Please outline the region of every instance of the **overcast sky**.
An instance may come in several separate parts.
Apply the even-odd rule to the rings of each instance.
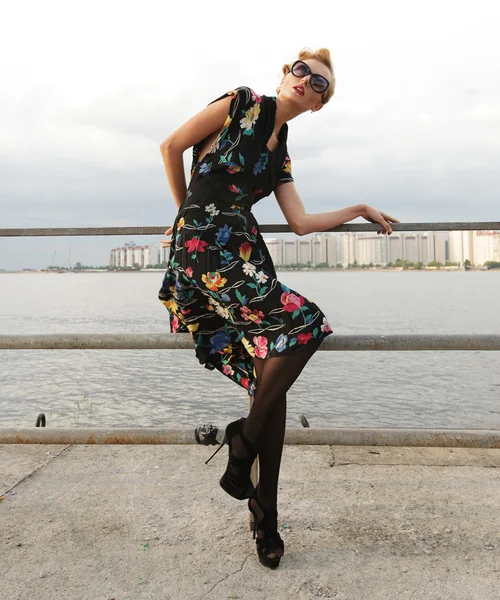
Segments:
[[[480,220],[499,220],[500,158],[500,3],[488,0],[355,1],[245,3],[87,0],[83,2],[18,0],[4,11],[0,51],[0,227],[168,226],[176,215],[158,145],[178,126],[224,92],[244,84],[263,94],[274,95],[283,63],[293,60],[302,47],[331,49],[338,87],[332,100],[317,114],[303,114],[289,123],[289,148],[296,185],[308,212],[323,212],[365,201],[405,222]],[[55,264],[80,261],[85,264],[107,264],[110,249],[130,239],[121,237],[0,239],[0,269],[43,268],[50,264],[56,251]],[[263,199],[253,210],[260,223],[285,223],[274,196]],[[136,243],[158,243],[162,236],[135,237]],[[186,171],[192,154],[185,152]]]

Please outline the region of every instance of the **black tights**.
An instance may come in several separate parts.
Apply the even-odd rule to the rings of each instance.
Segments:
[[[264,359],[254,358],[254,362],[257,379],[257,389],[250,412],[244,423],[244,435],[252,442],[257,444],[259,455],[259,475],[258,496],[263,505],[270,509],[274,509],[277,505],[278,482],[285,430],[286,416],[286,394],[321,343],[317,340],[310,340],[304,348],[291,355]],[[236,455],[245,455],[245,449],[237,435],[232,446]]]

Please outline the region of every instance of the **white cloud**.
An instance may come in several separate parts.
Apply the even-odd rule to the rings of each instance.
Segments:
[[[500,44],[497,33],[500,6],[488,0],[465,3],[440,0],[413,3],[390,1],[319,2],[309,6],[303,19],[304,2],[273,3],[240,5],[224,2],[175,4],[150,0],[141,3],[95,0],[81,2],[20,0],[8,8],[0,48],[0,213],[6,226],[149,224],[172,221],[174,209],[159,152],[159,143],[174,129],[218,95],[239,85],[249,85],[261,93],[273,94],[281,73],[281,66],[303,46],[331,48],[338,83],[334,98],[320,113],[302,116],[290,123],[289,146],[297,186],[309,211],[328,210],[329,204],[367,202],[398,210],[397,218],[419,220],[494,219],[497,205],[500,108]],[[9,252],[10,242],[3,240],[0,267],[30,266],[30,251]],[[255,207],[260,222],[284,221],[271,197]],[[100,262],[89,249],[89,258],[80,257],[82,262]],[[107,260],[101,240],[92,245]],[[191,158],[186,152],[185,163],[187,169]]]

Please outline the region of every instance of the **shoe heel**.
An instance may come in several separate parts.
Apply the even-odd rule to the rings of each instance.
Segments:
[[[258,521],[257,515],[256,514],[251,506],[251,497],[248,501],[248,508],[251,513],[253,516],[253,538],[255,541],[256,536]]]
[[[227,442],[227,437],[225,436],[222,442],[216,450],[205,462],[205,464],[209,464],[208,463],[222,448]]]

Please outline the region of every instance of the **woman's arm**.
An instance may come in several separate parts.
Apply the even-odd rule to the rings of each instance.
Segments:
[[[228,114],[232,97],[228,96],[211,104],[186,122],[162,142],[160,148],[167,176],[175,203],[178,209],[186,197],[187,190],[183,162],[183,154],[186,149],[198,143],[214,132],[222,129]]]
[[[297,235],[302,236],[314,232],[324,231],[343,224],[360,216],[371,222],[379,222],[384,228],[384,233],[393,233],[388,221],[399,222],[385,213],[380,212],[376,209],[365,204],[359,204],[335,211],[320,213],[307,214],[303,203],[293,183],[288,182],[277,186],[274,192],[280,207],[290,227]]]

